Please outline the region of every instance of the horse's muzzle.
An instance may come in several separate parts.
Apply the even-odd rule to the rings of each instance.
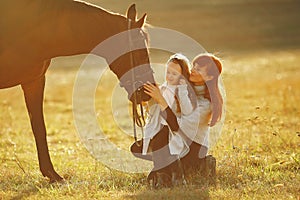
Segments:
[[[144,90],[145,90],[143,86],[140,87],[133,92],[129,99],[132,102],[137,104],[141,104],[144,101],[149,101],[151,97],[147,94],[146,94]]]

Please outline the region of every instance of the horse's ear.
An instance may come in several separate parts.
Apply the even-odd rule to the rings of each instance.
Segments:
[[[137,21],[136,23],[136,27],[137,27],[141,28],[144,24],[146,21],[147,14],[145,13],[142,18]]]
[[[127,13],[127,18],[130,19],[135,22],[136,18],[136,8],[135,4],[133,4],[128,8]]]

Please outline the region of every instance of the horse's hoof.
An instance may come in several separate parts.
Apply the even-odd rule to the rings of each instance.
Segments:
[[[60,177],[60,178],[57,179],[56,177],[56,179],[50,178],[49,182],[50,184],[59,183],[64,183],[65,181],[65,179],[64,179]]]
[[[47,171],[47,173],[43,173],[43,176],[49,178],[49,183],[56,183],[63,182],[64,180],[63,178],[54,171]]]
[[[50,179],[49,182],[49,184],[64,184],[65,183],[65,179],[59,179],[61,180],[54,179]]]

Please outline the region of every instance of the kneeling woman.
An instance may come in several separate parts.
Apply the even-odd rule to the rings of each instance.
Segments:
[[[189,81],[193,83],[197,99],[197,107],[188,115],[176,116],[157,86],[149,84],[144,86],[148,93],[156,102],[160,107],[160,112],[171,130],[171,133],[166,126],[151,139],[150,144],[151,152],[145,155],[141,154],[142,148],[134,144],[132,145],[131,150],[135,156],[150,160],[152,160],[154,164],[154,168],[148,176],[148,180],[155,179],[157,171],[169,175],[171,178],[171,174],[178,171],[177,158],[180,158],[183,164],[185,169],[193,168],[195,163],[200,159],[205,157],[207,153],[209,132],[210,127],[215,125],[221,118],[223,101],[218,86],[218,78],[222,70],[222,65],[219,59],[210,54],[204,54],[196,57],[193,61],[193,67],[190,76],[188,77]],[[177,136],[176,142],[170,140],[172,134]],[[181,138],[182,143],[179,142]]]

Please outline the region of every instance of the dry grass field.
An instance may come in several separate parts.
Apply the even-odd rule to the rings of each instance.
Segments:
[[[62,58],[54,59],[47,74],[44,109],[50,152],[55,168],[67,180],[62,184],[49,184],[47,179],[43,178],[39,170],[34,139],[31,131],[29,119],[25,107],[23,95],[20,87],[0,90],[0,199],[144,199],[274,199],[300,199],[300,79],[300,42],[299,38],[300,28],[295,24],[300,18],[298,1],[268,1],[244,1],[232,0],[225,3],[219,0],[209,1],[151,1],[136,0],[139,13],[147,12],[152,25],[170,28],[184,33],[195,39],[209,51],[217,54],[224,61],[224,71],[222,77],[226,91],[226,118],[219,141],[209,152],[217,158],[217,174],[215,183],[208,182],[199,174],[187,178],[188,185],[152,190],[146,184],[146,173],[126,173],[109,168],[93,158],[83,145],[76,130],[73,115],[72,99],[74,83],[83,57]],[[109,139],[127,152],[129,145],[133,142],[133,138],[123,133],[113,119],[111,107],[113,101],[112,94],[117,83],[115,76],[108,70],[96,90],[95,107],[98,122]],[[116,12],[124,13],[130,1],[93,0],[92,2]],[[164,63],[168,56],[161,52],[152,52],[151,61]],[[204,17],[195,18],[199,12]],[[128,119],[120,122],[123,126]],[[200,31],[192,27],[199,27]]]

